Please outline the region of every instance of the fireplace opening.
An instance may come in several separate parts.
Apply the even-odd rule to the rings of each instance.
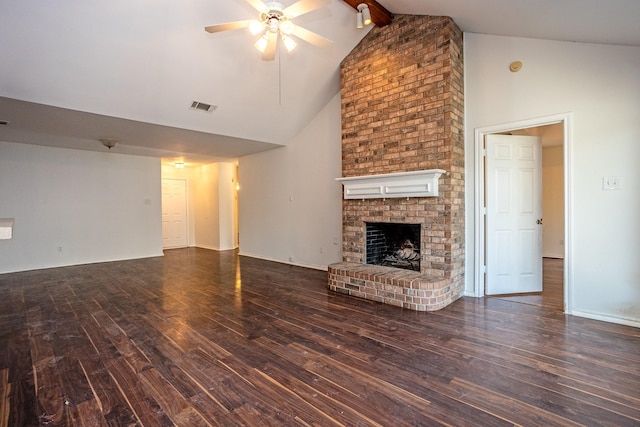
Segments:
[[[420,238],[421,224],[373,223],[366,223],[366,264],[388,266],[416,271],[420,271]]]

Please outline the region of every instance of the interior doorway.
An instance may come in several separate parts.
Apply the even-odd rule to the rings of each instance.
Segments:
[[[496,134],[507,135],[536,136],[542,141],[542,183],[541,187],[542,211],[541,221],[542,229],[542,247],[540,263],[542,272],[542,292],[534,292],[493,295],[502,298],[524,303],[547,306],[569,312],[570,282],[566,279],[569,275],[568,260],[569,251],[565,249],[569,239],[568,210],[569,198],[567,193],[568,185],[568,151],[570,138],[569,131],[570,115],[563,115],[514,123],[476,130],[476,198],[483,203],[476,203],[476,296],[484,296],[489,294],[486,289],[488,277],[487,273],[492,267],[489,263],[496,263],[487,254],[487,244],[494,236],[486,234],[496,232],[487,229],[487,200],[493,200],[490,192],[497,190],[487,187],[486,172],[485,141],[487,136]]]

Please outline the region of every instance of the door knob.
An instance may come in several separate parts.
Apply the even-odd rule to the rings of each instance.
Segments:
[[[541,218],[537,220],[536,219],[536,224],[537,224],[541,225],[542,223],[542,218]]]

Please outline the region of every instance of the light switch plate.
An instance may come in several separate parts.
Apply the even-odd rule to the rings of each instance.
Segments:
[[[622,178],[620,177],[614,176],[610,176],[608,177],[603,177],[603,190],[619,190],[622,188],[621,184]]]
[[[5,240],[12,239],[14,220],[13,218],[0,218],[0,238],[1,240]]]

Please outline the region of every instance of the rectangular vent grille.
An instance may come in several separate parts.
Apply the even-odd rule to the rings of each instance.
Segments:
[[[217,109],[217,106],[197,101],[193,101],[190,108],[196,110],[204,111],[207,112],[211,112]]]

